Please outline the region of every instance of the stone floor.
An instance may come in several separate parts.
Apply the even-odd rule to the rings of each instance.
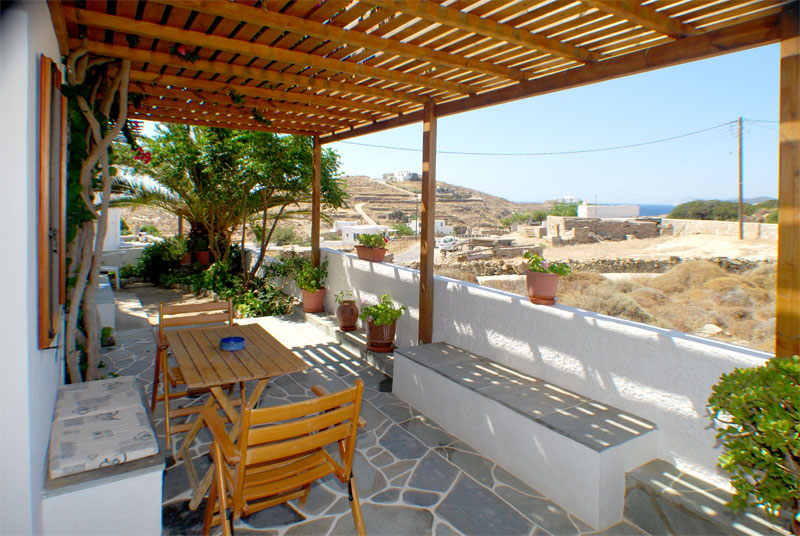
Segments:
[[[271,381],[260,400],[261,406],[287,403],[312,397],[310,386],[321,384],[333,391],[352,385],[356,378],[364,379],[365,389],[361,415],[367,420],[368,426],[359,432],[354,470],[368,535],[475,534],[576,535],[599,534],[550,500],[448,433],[390,393],[379,391],[379,384],[386,376],[351,353],[322,331],[291,316],[257,319],[265,328],[311,366],[307,371],[278,377]],[[354,534],[354,527],[345,487],[331,477],[313,486],[307,503],[302,507],[295,501],[257,513],[238,523],[236,534],[291,535]],[[200,534],[204,504],[194,512],[188,510],[189,484],[182,461],[175,462],[170,456],[164,477],[163,496],[163,535]],[[104,352],[105,372],[137,376],[149,388],[153,374],[154,346],[149,328],[116,333],[117,346]],[[191,450],[199,457],[198,470],[209,465],[208,448],[209,434],[203,431]],[[646,533],[624,520],[601,534],[641,535]],[[163,446],[163,419],[160,405],[153,417]],[[189,403],[202,403],[198,398]]]

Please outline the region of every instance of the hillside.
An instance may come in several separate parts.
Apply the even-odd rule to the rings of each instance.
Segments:
[[[502,230],[498,219],[516,212],[530,212],[534,210],[549,207],[550,203],[516,203],[475,190],[442,182],[437,182],[438,190],[436,198],[436,218],[445,220],[448,225],[487,229]],[[393,223],[389,217],[390,213],[400,210],[406,216],[414,216],[420,209],[416,196],[421,192],[421,182],[404,182],[391,181],[383,183],[364,177],[347,176],[342,178],[350,198],[348,202],[351,207],[364,203],[364,210],[374,219],[380,223]]]

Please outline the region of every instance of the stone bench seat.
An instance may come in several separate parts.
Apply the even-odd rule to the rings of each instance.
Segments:
[[[144,404],[142,388],[134,377],[120,377],[63,386],[59,389],[50,436],[48,470],[43,499],[43,534],[153,534],[161,532],[161,497],[164,462]]]
[[[394,393],[533,487],[539,490],[594,527],[602,530],[622,519],[625,487],[625,473],[657,456],[655,425],[645,419],[573,392],[536,377],[522,373],[494,361],[442,342],[395,349]]]

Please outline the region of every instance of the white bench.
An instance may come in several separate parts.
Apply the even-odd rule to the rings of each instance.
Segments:
[[[47,479],[43,496],[43,534],[161,534],[162,485],[164,461],[159,452],[158,443],[144,406],[142,388],[134,377],[120,377],[60,387],[51,429]]]
[[[655,425],[644,419],[499,364],[491,360],[445,343],[435,343],[394,350],[393,393],[467,443],[599,531],[622,520],[625,495],[625,473],[657,457]]]

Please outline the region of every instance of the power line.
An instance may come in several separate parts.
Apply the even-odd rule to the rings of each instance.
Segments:
[[[637,147],[666,142],[699,134],[730,126],[737,124],[737,121],[730,121],[715,126],[687,133],[665,138],[632,144],[608,147],[563,151],[524,153],[505,153],[483,152],[455,151],[448,151],[440,150],[436,152],[442,154],[446,154],[474,156],[547,156],[577,154],[610,151]],[[343,141],[339,143],[391,150],[418,152],[422,152],[423,149],[380,145],[349,141]],[[777,121],[759,120],[744,120],[750,122],[778,123]]]

